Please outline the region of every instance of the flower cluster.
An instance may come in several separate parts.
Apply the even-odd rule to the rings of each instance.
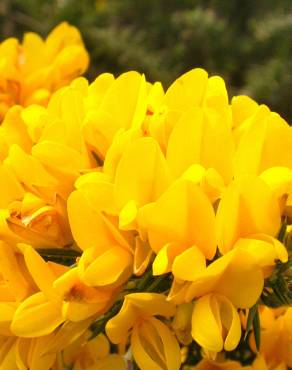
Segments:
[[[16,39],[11,37],[4,41],[0,45],[0,121],[2,121],[6,113],[11,106],[19,104],[25,106],[35,103],[42,105],[46,105],[52,93],[59,88],[68,84],[76,77],[80,75],[87,69],[89,58],[84,46],[79,32],[76,28],[71,26],[64,22],[55,28],[44,41],[39,35],[30,32],[25,34],[22,44]]]
[[[0,131],[0,369],[63,370],[99,370],[126,369],[132,360],[140,370],[224,370],[284,370],[292,366],[292,320],[289,249],[291,245],[292,201],[292,129],[280,116],[245,96],[234,96],[230,103],[223,79],[217,76],[210,77],[203,69],[194,69],[180,76],[165,92],[160,82],[148,83],[143,75],[133,71],[115,77],[109,73],[101,74],[92,84],[82,77],[71,80],[86,68],[88,58],[77,30],[63,23],[44,41],[34,34],[26,35],[22,47],[13,39],[0,44],[0,55],[4,68],[16,78],[17,98],[11,91],[10,78],[3,77],[3,120]],[[36,46],[41,51],[38,59],[34,59]]]

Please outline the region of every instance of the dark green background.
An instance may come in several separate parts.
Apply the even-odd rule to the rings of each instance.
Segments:
[[[229,87],[230,94],[243,93],[249,94],[261,103],[266,103],[274,110],[280,113],[291,123],[292,117],[292,0],[132,0],[0,0],[0,20],[1,40],[11,35],[21,37],[24,32],[30,30],[46,35],[50,29],[61,21],[66,20],[80,28],[91,57],[91,67],[87,75],[92,80],[99,72],[108,71],[116,74],[131,69],[135,69],[146,74],[150,81],[161,80],[166,88],[179,74],[197,66],[204,67],[211,74],[220,74],[225,78]]]

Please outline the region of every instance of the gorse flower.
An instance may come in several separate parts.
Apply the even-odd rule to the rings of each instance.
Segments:
[[[224,80],[199,68],[192,70],[179,77],[165,92],[160,82],[149,83],[141,73],[130,71],[116,77],[108,73],[101,74],[91,83],[79,75],[87,69],[88,57],[78,31],[64,22],[44,40],[34,34],[26,34],[22,44],[10,38],[0,45],[0,115],[2,122],[0,129],[0,370],[98,370],[127,369],[130,363],[142,370],[224,370],[284,370],[292,366],[291,291],[292,164],[292,129],[280,116],[245,96],[236,96],[229,100]]]
[[[79,31],[74,27],[65,22],[55,28],[44,41],[39,35],[30,32],[25,34],[21,44],[16,38],[10,38],[4,41],[0,45],[0,69],[1,73],[0,86],[0,116],[1,122],[10,106],[18,105],[27,106],[34,103],[45,105],[48,101],[52,92],[67,84],[87,69],[89,58],[82,41]]]

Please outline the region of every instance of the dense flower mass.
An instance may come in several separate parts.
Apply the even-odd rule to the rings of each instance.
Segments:
[[[0,174],[0,370],[96,370],[129,369],[129,362],[141,370],[284,370],[292,366],[292,327],[291,262],[289,256],[292,244],[292,128],[277,113],[245,96],[228,97],[223,79],[199,68],[191,70],[180,77],[165,91],[160,82],[148,83],[143,75],[131,70],[117,77],[106,72],[90,83],[83,77],[73,79],[87,68],[88,58],[77,30],[65,23],[57,27],[44,41],[34,34],[26,35],[21,45],[13,38],[0,44],[0,65],[3,70],[1,87]]]
[[[45,40],[35,33],[26,33],[21,44],[17,39],[12,37],[0,43],[0,121],[2,121],[6,113],[11,106],[19,104],[23,106],[27,106],[34,103],[46,106],[51,94],[59,88],[69,83],[76,77],[82,74],[87,68],[89,60],[88,55],[85,49],[79,32],[75,27],[71,26],[64,22],[55,28],[48,36]]]

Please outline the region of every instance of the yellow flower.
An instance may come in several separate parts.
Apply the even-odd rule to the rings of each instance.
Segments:
[[[18,248],[22,251],[27,270],[26,275],[30,274],[30,280],[28,280],[32,285],[32,290],[28,296],[17,306],[12,318],[11,329],[14,334],[23,337],[36,337],[50,334],[61,324],[67,320],[75,322],[81,321],[103,313],[112,305],[113,296],[115,293],[115,289],[99,288],[93,288],[83,283],[79,276],[77,267],[71,269],[65,266],[45,262],[32,247],[24,244],[18,244]]]
[[[87,341],[90,335],[90,332],[88,332],[70,345],[70,346],[65,349],[62,355],[63,359],[64,365],[68,367],[72,367],[72,370],[126,370],[126,361],[120,355],[116,354],[110,354],[110,344],[105,335],[101,334],[91,340]]]
[[[242,248],[236,248],[231,251],[200,270],[197,274],[194,270],[185,294],[185,300],[188,302],[195,298],[211,293],[217,293],[223,295],[230,300],[235,307],[240,308],[248,308],[254,305],[259,297],[262,291],[264,283],[264,279],[263,272],[256,258],[249,251]],[[187,271],[192,269],[192,265],[188,267],[186,261],[189,261],[187,254],[185,259],[181,259],[176,269],[178,273],[177,278],[184,280],[186,274],[191,274]]]
[[[248,237],[253,234],[262,233],[275,237],[279,231],[281,223],[281,216],[280,207],[277,198],[268,185],[259,177],[253,177],[247,176],[231,183],[224,193],[218,207],[216,215],[216,224],[217,242],[221,253],[226,253],[233,248],[235,242],[242,237]]]
[[[89,58],[84,46],[78,30],[74,27],[65,22],[55,28],[44,41],[38,34],[30,33],[25,34],[22,44],[12,38],[6,40],[0,44],[0,68],[1,74],[0,87],[1,91],[0,110],[0,119],[2,120],[10,106],[18,104],[25,106],[34,103],[46,105],[51,93],[68,83],[87,69]]]
[[[90,286],[101,286],[114,284],[117,285],[121,284],[129,278],[133,269],[133,253],[131,245],[127,239],[127,235],[120,231],[115,223],[115,219],[105,215],[102,209],[103,200],[101,199],[96,202],[92,204],[88,199],[89,195],[88,192],[84,194],[82,188],[71,194],[68,200],[68,212],[71,229],[75,240],[77,244],[84,252],[78,263],[78,269],[82,280]]]
[[[146,131],[158,141],[163,151],[166,152],[170,136],[173,129],[177,123],[181,128],[188,125],[187,120],[181,117],[185,114],[190,118],[192,113],[188,115],[187,111],[192,111],[196,107],[202,107],[211,108],[214,114],[212,120],[213,126],[218,118],[214,120],[215,116],[220,116],[224,123],[221,127],[220,133],[226,134],[226,127],[231,128],[231,110],[228,101],[228,97],[225,84],[222,78],[215,76],[208,78],[207,71],[197,68],[189,71],[181,76],[169,87],[164,96],[162,89],[157,86],[156,90],[160,90],[158,94],[154,94],[156,102],[154,110],[150,106],[148,117],[146,124]],[[215,143],[214,139],[210,131],[208,138],[211,144],[220,145],[218,141]],[[178,128],[176,136],[180,144],[180,135],[181,129]],[[183,160],[176,163],[185,164],[186,159],[182,151]],[[197,151],[191,149],[188,142],[188,148],[194,156]],[[189,131],[193,134],[196,130],[194,124],[193,130],[189,125]],[[202,153],[202,158],[208,159],[209,157]],[[181,118],[185,122],[181,124],[178,122]],[[224,153],[228,152],[229,148],[225,148]],[[176,171],[180,170],[177,167]],[[200,141],[201,135],[198,139]]]
[[[141,370],[146,370],[151,369],[160,370],[167,369],[172,370],[179,369],[181,360],[180,349],[176,340],[167,325],[153,316],[157,316],[169,317],[174,315],[175,311],[175,307],[170,303],[166,301],[166,297],[160,294],[152,293],[134,293],[126,296],[124,300],[123,305],[119,313],[106,324],[106,333],[112,343],[124,343],[131,334],[131,349],[135,360]]]
[[[187,179],[179,179],[170,186],[161,196],[157,201],[142,208],[139,216],[142,228],[146,230],[151,248],[157,255],[153,266],[155,275],[161,274],[170,271],[173,261],[177,256],[188,248],[195,246],[202,255],[209,259],[213,258],[216,251],[215,234],[215,215],[214,210],[208,198],[197,184]]]
[[[206,108],[200,108],[196,107],[187,111],[175,125],[169,138],[166,155],[167,161],[170,167],[171,172],[174,177],[178,177],[193,164],[199,164],[206,168],[213,168],[219,173],[227,184],[231,181],[233,173],[233,168],[232,164],[234,147],[230,127],[223,117],[218,114],[214,109]]]
[[[292,364],[292,331],[291,322],[292,312],[291,308],[286,308],[278,310],[262,306],[260,311],[261,333],[261,342],[260,353],[268,365],[266,369],[278,369],[286,369],[285,365],[290,368]],[[251,346],[254,346],[253,342]]]
[[[58,354],[66,347],[76,340],[82,335],[89,325],[88,321],[76,324],[68,323],[61,326],[54,332],[48,335],[37,338],[0,337],[0,363],[1,369],[10,370],[28,369],[33,370],[50,370],[55,362]]]
[[[130,129],[135,130],[141,128],[147,111],[147,100],[148,90],[144,75],[132,71],[121,74],[116,80],[111,74],[102,74],[88,87],[87,94],[85,98],[86,116],[83,123],[83,131],[85,140],[94,151],[103,159],[113,140],[117,132],[122,129]]]
[[[227,351],[230,351],[236,348],[240,340],[241,334],[241,325],[238,313],[231,302],[224,296],[217,294],[210,294],[212,295],[207,295],[200,298],[195,302],[192,317],[192,336],[206,351],[211,353],[221,352],[223,348]]]
[[[258,175],[265,170],[269,168],[278,166],[292,168],[292,155],[290,150],[292,143],[292,129],[285,120],[275,113],[270,111],[266,106],[263,105],[258,107],[253,115],[249,117],[244,131],[239,141],[234,159],[235,167],[235,176],[237,177],[243,174],[254,175]]]
[[[114,197],[117,208],[120,210],[119,219],[119,225],[120,229],[135,228],[135,223],[139,208],[147,204],[155,201],[163,194],[169,183],[168,173],[165,159],[156,141],[151,138],[140,138],[127,148],[120,160],[116,171],[114,189]],[[143,161],[143,166],[140,165]]]

